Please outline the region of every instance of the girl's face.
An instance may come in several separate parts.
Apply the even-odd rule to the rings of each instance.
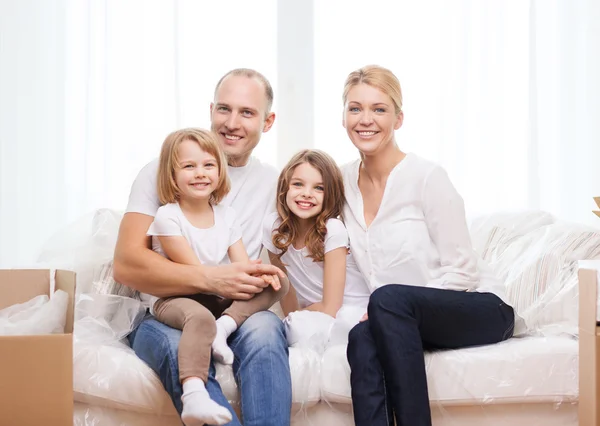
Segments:
[[[351,141],[362,154],[372,155],[382,150],[394,139],[394,131],[401,127],[403,119],[403,113],[396,114],[393,102],[390,96],[377,88],[367,84],[361,83],[351,88],[348,93],[345,106],[343,124]]]
[[[178,146],[178,155],[180,162],[176,167],[175,172],[175,179],[181,199],[209,199],[211,195],[217,187],[219,180],[219,170],[217,161],[215,157],[201,148],[196,141],[189,140],[185,140]]]
[[[288,207],[294,215],[301,219],[309,219],[317,216],[323,210],[324,188],[322,176],[318,170],[308,163],[302,163],[295,168],[291,177],[286,198],[286,202]]]

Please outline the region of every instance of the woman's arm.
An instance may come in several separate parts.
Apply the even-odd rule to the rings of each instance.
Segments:
[[[442,275],[428,285],[433,287],[456,290],[473,290],[479,282],[479,274],[477,266],[478,257],[474,251],[466,221],[466,217],[463,200],[452,184],[447,174],[441,167],[437,167],[428,176],[424,186],[422,195],[424,216],[428,228],[429,234],[439,253]]]
[[[306,307],[307,310],[323,312],[335,318],[337,313],[342,306],[346,279],[346,259],[348,251],[346,247],[340,247],[326,253],[324,257],[324,272],[323,295],[323,300]]]
[[[294,288],[291,284],[287,286],[289,289],[286,295],[280,300],[280,304],[285,317],[290,313],[299,310],[299,306],[297,297],[296,292]],[[281,279],[288,280],[287,275],[287,271],[285,267],[279,258],[272,252],[268,251],[269,258],[272,265],[277,267],[283,271],[287,276]]]

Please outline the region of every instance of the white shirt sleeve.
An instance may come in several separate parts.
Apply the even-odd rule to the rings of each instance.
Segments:
[[[229,237],[228,235],[229,247],[230,247],[242,238],[242,232],[241,228],[238,223],[236,214],[235,210],[231,207],[227,207],[225,214],[226,215],[225,219],[229,229]]]
[[[349,239],[347,230],[345,226],[342,221],[338,219],[333,218],[328,220],[326,224],[327,232],[324,243],[324,253],[326,253],[341,247],[349,248]]]
[[[440,276],[428,284],[427,286],[455,290],[472,290],[476,288],[479,281],[479,274],[477,266],[477,256],[473,249],[467,225],[463,199],[458,193],[451,182],[445,170],[438,166],[434,168],[426,178],[422,196],[424,216],[431,239],[438,251],[440,262]]]
[[[147,236],[181,236],[182,234],[181,224],[177,215],[177,211],[174,204],[168,204],[159,208],[155,215],[153,223],[150,226],[147,232]]]
[[[142,168],[132,185],[127,206],[126,213],[132,212],[145,214],[151,216],[155,216],[160,206],[157,187],[157,177],[159,161],[156,159]]]
[[[279,221],[279,217],[276,212],[272,212],[266,215],[263,221],[263,246],[270,252],[278,255],[281,251],[274,246],[272,236],[273,238],[273,231],[277,228]]]

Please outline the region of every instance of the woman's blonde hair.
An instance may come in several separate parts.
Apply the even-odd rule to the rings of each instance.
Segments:
[[[316,216],[314,225],[308,231],[305,237],[305,244],[311,258],[315,261],[324,261],[324,242],[327,231],[326,225],[328,218],[341,218],[342,210],[345,200],[343,180],[341,172],[334,160],[325,152],[317,150],[303,150],[292,157],[279,176],[277,188],[277,211],[281,221],[279,227],[274,231],[272,239],[274,246],[281,251],[278,257],[282,256],[299,235],[299,220],[290,210],[287,204],[286,199],[291,179],[295,169],[301,164],[308,163],[321,173],[324,188],[323,195],[323,207],[321,212]]]
[[[178,149],[182,142],[189,140],[197,143],[202,150],[215,157],[218,169],[218,181],[217,186],[210,197],[210,203],[214,205],[218,204],[230,190],[230,183],[227,172],[227,161],[223,150],[217,138],[217,135],[207,130],[196,128],[188,128],[175,131],[168,135],[162,146],[160,156],[157,183],[158,194],[161,205],[178,202],[180,192],[177,186],[175,176],[176,168],[180,167],[180,160],[178,154]]]
[[[368,65],[350,73],[346,80],[343,93],[343,102],[346,103],[348,94],[352,87],[362,83],[375,87],[391,97],[394,104],[396,115],[402,111],[402,95],[400,83],[397,77],[389,70],[383,67],[376,65]]]

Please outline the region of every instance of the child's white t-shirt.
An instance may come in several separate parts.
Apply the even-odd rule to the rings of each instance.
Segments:
[[[287,275],[297,294],[300,309],[323,300],[324,270],[324,262],[316,262],[310,257],[307,248],[297,250],[291,245],[281,259],[287,270]],[[361,274],[351,253],[349,252],[346,259],[346,283],[344,291],[343,306],[349,305],[366,307],[368,303],[370,292],[365,279]],[[327,221],[326,225],[327,231],[324,243],[324,254],[340,247],[349,247],[349,240],[347,230],[341,220],[332,218]],[[281,251],[275,247],[272,240],[273,232],[280,224],[280,219],[277,213],[272,213],[266,216],[263,226],[264,233],[263,244],[269,251],[278,255]]]
[[[236,221],[236,214],[233,208],[221,205],[213,206],[214,220],[213,226],[209,228],[198,228],[190,223],[177,203],[161,206],[156,213],[154,220],[147,232],[147,236],[152,236],[152,249],[167,258],[162,248],[158,236],[183,236],[187,241],[202,264],[212,266],[229,262],[228,249],[242,238],[242,232]],[[153,304],[160,298],[142,293],[141,297],[154,315]]]
[[[251,157],[245,166],[237,167],[228,166],[228,172],[231,183],[231,190],[218,205],[225,206],[232,206],[236,212],[236,220],[242,231],[243,241],[250,258],[255,259],[259,258],[262,247],[262,226],[265,216],[275,210],[275,196],[278,173],[274,167],[261,161],[255,157]],[[157,187],[157,174],[160,160],[155,159],[144,167],[139,173],[132,186],[126,212],[139,213],[154,217],[160,205]]]

